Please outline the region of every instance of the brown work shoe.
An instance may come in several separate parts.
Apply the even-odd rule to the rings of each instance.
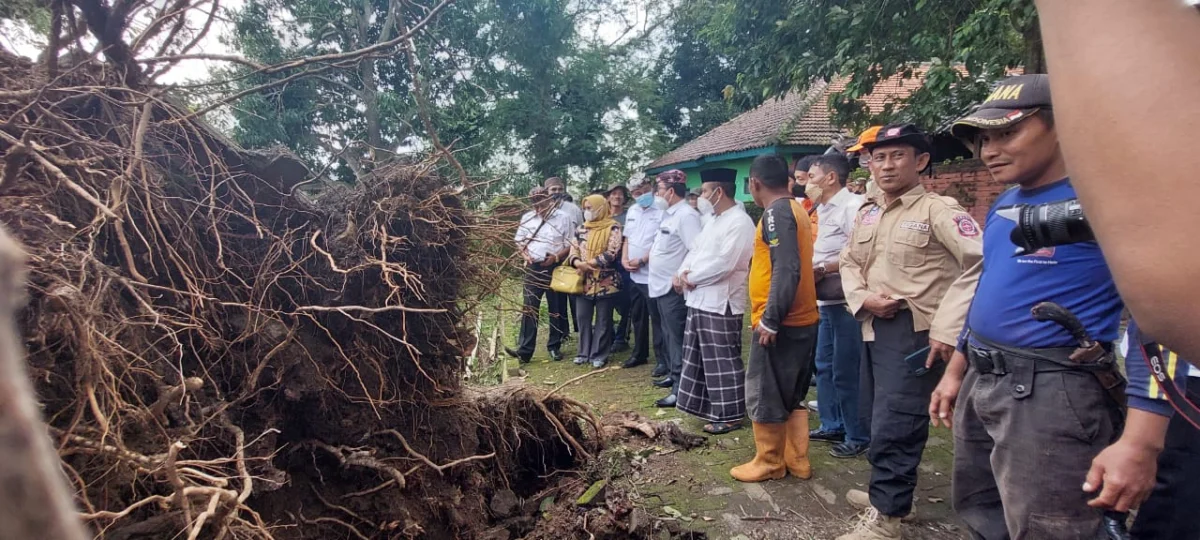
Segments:
[[[856,527],[850,533],[840,536],[835,540],[902,540],[901,519],[882,515],[875,508],[871,507],[864,511]]]
[[[730,474],[737,480],[743,482],[761,482],[766,480],[782,478],[788,473],[784,463],[784,449],[787,432],[787,423],[764,423],[752,422],[756,453],[755,457],[748,463],[734,467],[730,470]]]
[[[849,490],[846,495],[846,502],[859,511],[867,510],[872,507],[868,493],[861,490]],[[910,523],[915,520],[915,515],[916,499],[914,498],[909,514],[900,519],[905,523]]]

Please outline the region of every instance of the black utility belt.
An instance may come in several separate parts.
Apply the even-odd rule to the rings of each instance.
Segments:
[[[1070,354],[1076,349],[1068,348],[1024,348],[1008,347],[993,343],[975,334],[970,337],[979,345],[968,342],[967,358],[971,366],[981,373],[989,373],[995,375],[1006,375],[1011,372],[1014,364],[1032,365],[1034,373],[1047,372],[1072,371],[1102,372],[1116,369],[1115,357],[1110,353],[1105,355],[1099,362],[1080,364],[1070,360]]]

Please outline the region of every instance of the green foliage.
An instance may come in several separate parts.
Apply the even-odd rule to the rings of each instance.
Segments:
[[[659,82],[655,92],[659,99],[644,104],[644,110],[658,120],[666,131],[671,146],[677,146],[696,138],[762,101],[744,93],[725,96],[726,89],[737,83],[738,70],[732,59],[719,53],[702,35],[706,25],[715,24],[712,12],[701,2],[688,2],[675,12],[666,49],[655,67],[654,76]]]
[[[28,24],[30,28],[40,34],[44,35],[48,33],[50,26],[50,18],[51,14],[45,3],[39,0],[4,0],[0,5],[0,20],[11,20]]]
[[[985,96],[990,82],[1002,76],[1007,68],[1023,65],[1041,66],[1040,39],[1032,0],[920,0],[913,2],[866,0],[690,0],[696,8],[713,14],[701,32],[713,48],[731,57],[740,68],[739,84],[744,90],[770,96],[805,88],[814,81],[848,77],[847,89],[831,97],[836,123],[854,129],[888,121],[907,120],[933,129]],[[873,114],[862,101],[882,79],[898,73],[913,77],[913,68],[923,63],[929,64],[924,86],[902,103]]]
[[[514,0],[508,1],[458,0],[414,38],[422,91],[431,106],[429,113],[442,142],[450,146],[471,176],[497,180],[485,184],[482,201],[499,192],[523,193],[547,175],[565,176],[584,189],[626,179],[631,171],[668,148],[656,117],[633,114],[660,100],[649,62],[641,60],[639,43],[606,44],[583,38],[579,28],[621,7],[620,0]],[[392,152],[423,151],[431,148],[412,90],[414,82],[405,56],[401,53],[370,59],[243,100],[235,110],[237,141],[252,147],[283,143],[315,163],[338,157],[334,173],[347,181],[366,171],[372,160]],[[232,43],[246,56],[265,64],[300,56],[354,50],[376,42],[387,32],[389,0],[248,0],[238,16]],[[402,2],[392,36],[415,23],[436,1],[418,0],[418,8]],[[247,75],[248,70],[240,69],[233,74],[246,76],[236,84],[244,88],[286,75]]]

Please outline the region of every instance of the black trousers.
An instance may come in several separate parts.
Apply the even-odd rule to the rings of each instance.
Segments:
[[[617,324],[614,337],[614,342],[621,343],[627,343],[629,338],[631,326],[631,306],[633,297],[632,288],[633,284],[628,272],[621,266],[618,270],[622,281],[622,285],[620,290],[614,297],[614,311],[621,317]]]
[[[912,313],[908,310],[900,310],[893,319],[874,318],[875,341],[867,343],[863,379],[870,383],[862,388],[865,394],[870,394],[871,426],[871,442],[867,456],[872,468],[869,490],[871,504],[882,514],[894,517],[910,514],[918,475],[918,469],[928,437],[929,425],[928,406],[931,394],[941,377],[944,367],[932,370],[920,377],[911,374],[905,361],[907,356],[928,345],[928,331],[914,332]]]
[[[1072,369],[1058,370],[1058,366],[1019,354],[1003,352],[1004,374],[971,366],[967,371],[955,406],[953,428],[955,447],[951,497],[954,508],[973,540],[1041,539],[1072,540],[1095,540],[1107,537],[1102,530],[1103,511],[1087,506],[1090,495],[1079,489],[1095,457],[1116,438],[1122,419],[1120,411],[1092,373]]]
[[[660,314],[664,346],[667,357],[667,366],[675,383],[672,389],[672,394],[677,394],[683,370],[683,337],[686,326],[688,309],[684,297],[672,290],[664,295],[654,299]]]
[[[540,268],[527,267],[523,282],[523,308],[521,318],[521,325],[517,352],[523,358],[530,358],[535,352],[540,314],[541,296],[546,295],[550,320],[550,334],[547,346],[548,350],[559,350],[563,339],[567,332],[567,295],[549,289],[550,278],[554,265]]]
[[[648,285],[631,282],[630,292],[631,300],[629,310],[634,339],[632,348],[633,352],[631,358],[638,360],[648,360],[651,343],[657,365],[666,366],[666,358],[660,314],[656,303],[648,297]]]
[[[576,311],[580,319],[580,336],[577,356],[588,360],[594,363],[607,361],[613,340],[612,325],[615,300],[612,296],[602,297],[581,296],[575,296]]]
[[[1200,537],[1200,513],[1197,505],[1200,500],[1200,431],[1188,423],[1180,414],[1176,413],[1169,423],[1165,447],[1158,460],[1158,468],[1155,489],[1139,509],[1131,531],[1131,537],[1137,540],[1194,540]],[[1187,396],[1192,403],[1200,404],[1200,378],[1190,377],[1188,381]]]

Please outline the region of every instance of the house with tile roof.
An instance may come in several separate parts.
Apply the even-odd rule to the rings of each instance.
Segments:
[[[829,106],[829,95],[845,88],[847,79],[839,79],[832,82],[818,82],[804,92],[793,92],[767,102],[730,120],[699,137],[659,157],[647,166],[646,172],[651,175],[671,169],[680,169],[687,173],[689,187],[699,186],[702,176],[713,178],[732,178],[738,183],[738,200],[750,200],[747,184],[750,164],[758,155],[775,154],[788,157],[792,162],[802,156],[824,153],[839,136],[856,136],[832,124],[832,111]],[[923,70],[918,69],[912,78],[904,78],[897,75],[880,82],[864,101],[872,113],[881,113],[887,105],[896,103],[909,95],[922,84]]]

